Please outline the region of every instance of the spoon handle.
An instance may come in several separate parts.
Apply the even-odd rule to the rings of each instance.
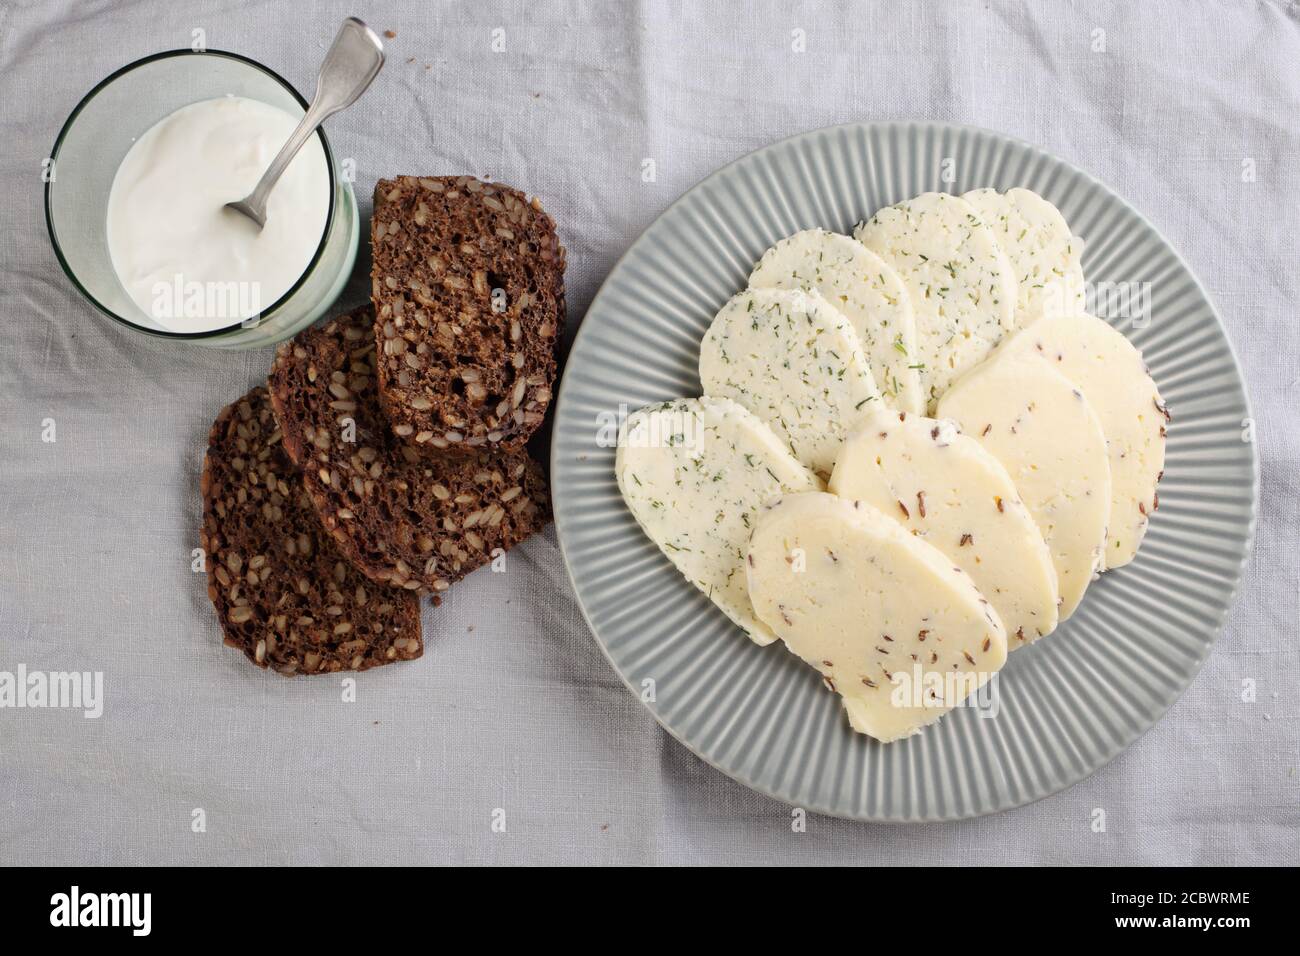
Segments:
[[[366,90],[383,65],[384,55],[380,38],[359,19],[351,17],[345,19],[322,64],[313,101],[295,130],[270,165],[245,203],[259,211],[264,220],[266,201],[272,189],[293,158],[324,120],[355,102]]]

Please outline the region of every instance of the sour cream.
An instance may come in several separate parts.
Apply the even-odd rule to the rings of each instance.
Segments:
[[[120,164],[109,193],[106,240],[113,267],[130,298],[157,324],[171,331],[198,332],[229,327],[262,314],[299,281],[318,249],[328,218],[330,183],[325,151],[315,136],[298,152],[269,197],[265,227],[259,230],[254,222],[223,205],[248,195],[299,122],[287,112],[257,100],[230,96],[193,103],[165,117],[139,137]]]

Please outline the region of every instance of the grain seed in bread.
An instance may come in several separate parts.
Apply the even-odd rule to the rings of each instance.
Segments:
[[[240,649],[254,664],[287,675],[357,671],[421,656],[423,650],[418,599],[409,592],[375,585],[351,566],[322,528],[297,471],[280,445],[281,433],[273,417],[266,388],[260,386],[221,412],[211,430],[201,481],[204,517],[200,540],[206,556],[208,592],[219,617],[227,645]]]
[[[269,380],[274,413],[283,430],[286,451],[302,471],[304,482],[322,522],[351,561],[370,579],[414,590],[438,592],[540,529],[549,518],[549,500],[542,471],[523,450],[486,452],[480,455],[447,456],[423,450],[392,436],[378,404],[372,310],[366,307],[306,330],[279,346]]]
[[[395,434],[406,441],[450,453],[471,453],[479,448],[520,448],[541,423],[552,396],[556,368],[555,345],[564,318],[563,253],[552,219],[518,190],[466,177],[405,177],[379,181],[374,194],[372,296],[375,309],[380,399]]]

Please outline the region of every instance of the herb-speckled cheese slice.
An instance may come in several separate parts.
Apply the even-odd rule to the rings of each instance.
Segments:
[[[1000,194],[990,187],[967,192],[963,197],[990,227],[1011,263],[1018,286],[1016,325],[1023,326],[1031,315],[1066,314],[1083,310],[1085,299],[1084,277],[1081,265],[1082,240],[1073,235],[1064,217],[1054,205],[1028,189],[1016,188]]]
[[[750,276],[749,287],[800,289],[820,292],[853,325],[885,405],[907,412],[922,413],[925,405],[918,378],[915,323],[910,298],[898,274],[876,254],[852,237],[813,228],[783,239],[765,253]]]
[[[928,409],[959,375],[983,360],[1013,326],[1017,291],[1012,267],[993,234],[968,202],[948,194],[926,193],[911,200],[882,209],[855,229],[855,237],[895,268],[908,291],[914,311],[921,383]]]
[[[747,556],[748,592],[758,615],[791,651],[820,672],[829,688],[840,694],[852,729],[887,743],[907,736],[932,723],[971,694],[1005,663],[1007,637],[1000,620],[969,578],[938,551],[871,506],[820,492],[785,496],[760,515]]]
[[[854,423],[881,400],[857,336],[849,322],[817,292],[762,288],[737,294],[718,312],[700,346],[699,375],[706,395],[731,398],[765,421],[804,465],[822,474],[829,474],[844,438]]]
[[[1108,534],[1101,568],[1116,568],[1133,561],[1147,529],[1149,517],[1158,508],[1157,484],[1163,474],[1168,411],[1140,353],[1124,335],[1099,318],[1084,313],[1040,318],[1010,338],[999,351],[1039,354],[1081,390],[1096,411],[1106,438],[1112,481]]]
[[[1057,624],[1059,598],[1055,571],[1047,545],[1003,465],[974,439],[958,432],[953,422],[880,410],[846,440],[828,485],[831,493],[870,504],[943,553],[953,564],[964,570],[1000,615],[1012,650],[1050,633]]]
[[[728,398],[679,399],[632,413],[621,429],[615,467],[620,491],[642,529],[684,575],[760,645],[772,643],[775,635],[754,615],[745,586],[744,557],[760,506],[785,493],[820,489],[823,483],[792,456],[786,446],[754,415]]]
[[[1084,394],[1043,359],[1030,355],[1003,352],[966,375],[939,401],[937,417],[954,419],[964,433],[975,438],[1003,464],[1044,537],[1056,568],[1061,602],[1059,620],[1066,620],[1078,605],[1100,563],[1110,508],[1111,478],[1105,438],[1099,419]]]

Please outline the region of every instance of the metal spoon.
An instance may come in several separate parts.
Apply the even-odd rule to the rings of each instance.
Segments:
[[[354,103],[368,87],[383,65],[384,57],[382,44],[379,37],[359,19],[350,17],[345,19],[322,64],[314,99],[294,132],[272,162],[252,192],[243,199],[226,205],[253,220],[260,228],[265,226],[267,198],[278,180],[296,154],[324,120]]]

